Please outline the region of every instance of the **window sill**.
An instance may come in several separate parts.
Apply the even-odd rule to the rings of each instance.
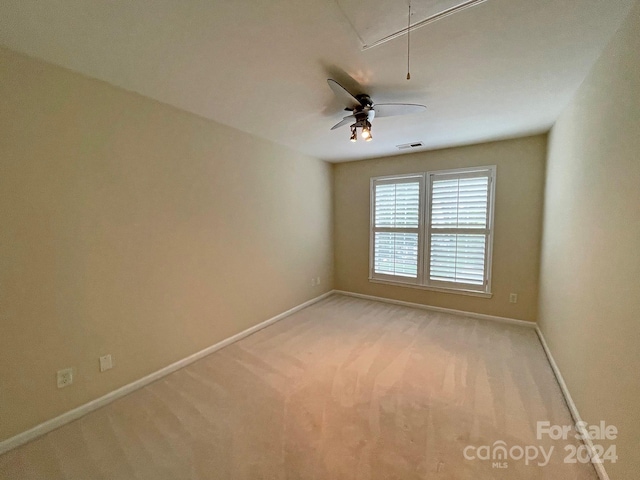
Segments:
[[[369,278],[369,282],[396,286],[407,287],[417,289],[433,291],[443,293],[462,295],[484,298],[492,298],[492,293],[488,293],[469,290],[439,287],[427,286],[408,283],[396,281],[376,279],[377,278]]]

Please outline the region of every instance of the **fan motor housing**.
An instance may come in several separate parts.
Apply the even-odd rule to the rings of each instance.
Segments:
[[[356,119],[356,121],[352,126],[358,127],[362,127],[367,125],[368,122],[370,127],[370,125],[369,120],[373,118],[371,109],[368,111],[364,111],[354,112],[354,115]]]
[[[362,104],[363,108],[368,107],[372,107],[373,103],[369,95],[365,94],[359,94],[354,97]]]

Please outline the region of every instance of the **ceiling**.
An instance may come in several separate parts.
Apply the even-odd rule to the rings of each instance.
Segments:
[[[411,81],[406,81],[406,36],[363,51],[363,37],[391,33],[407,18],[407,3],[395,0],[180,0],[3,0],[0,4],[0,45],[51,62],[295,149],[308,155],[331,161],[345,161],[400,153],[395,145],[423,141],[425,150],[540,133],[550,128],[636,0],[490,0],[411,32]],[[328,130],[345,115],[325,81],[330,76],[355,93],[368,92],[376,102],[425,103],[427,111],[416,115],[374,119],[372,142],[349,143],[349,128]],[[433,11],[439,2],[450,6],[451,0],[411,0],[416,12]]]

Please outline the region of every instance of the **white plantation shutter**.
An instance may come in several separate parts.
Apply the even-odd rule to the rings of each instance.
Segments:
[[[485,294],[490,292],[490,262],[492,241],[493,201],[495,167],[479,167],[471,169],[462,169],[395,177],[373,178],[371,182],[371,225],[370,278],[376,280],[414,284],[420,286]]]
[[[405,281],[418,280],[419,250],[420,204],[420,194],[423,178],[414,176],[401,178],[375,180],[372,185],[372,225],[372,275],[381,278],[403,277]]]
[[[418,228],[419,224],[419,187],[420,183],[417,181],[412,181],[401,183],[383,183],[375,185],[375,227],[413,227]]]
[[[477,177],[458,178],[454,175],[442,175],[441,179],[437,174],[431,174],[431,226],[437,228],[455,227],[460,228],[466,227],[471,228],[486,228],[487,224],[489,174]]]
[[[486,235],[442,234],[432,233],[431,238],[430,261],[430,280],[444,282],[465,283],[475,285],[484,285]]]
[[[375,239],[374,271],[381,274],[394,275],[415,278],[417,277],[418,253],[418,233],[403,233],[375,232]]]
[[[487,250],[490,231],[490,200],[492,171],[487,169],[472,172],[439,174],[433,173],[429,175],[430,193],[430,210],[428,228],[429,233],[428,237],[429,273],[427,278],[430,285],[450,286],[483,290],[487,281]]]

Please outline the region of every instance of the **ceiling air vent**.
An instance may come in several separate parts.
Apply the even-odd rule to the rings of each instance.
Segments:
[[[423,142],[411,142],[413,143],[409,143],[395,146],[400,150],[404,150],[408,149],[419,148],[424,146]]]

